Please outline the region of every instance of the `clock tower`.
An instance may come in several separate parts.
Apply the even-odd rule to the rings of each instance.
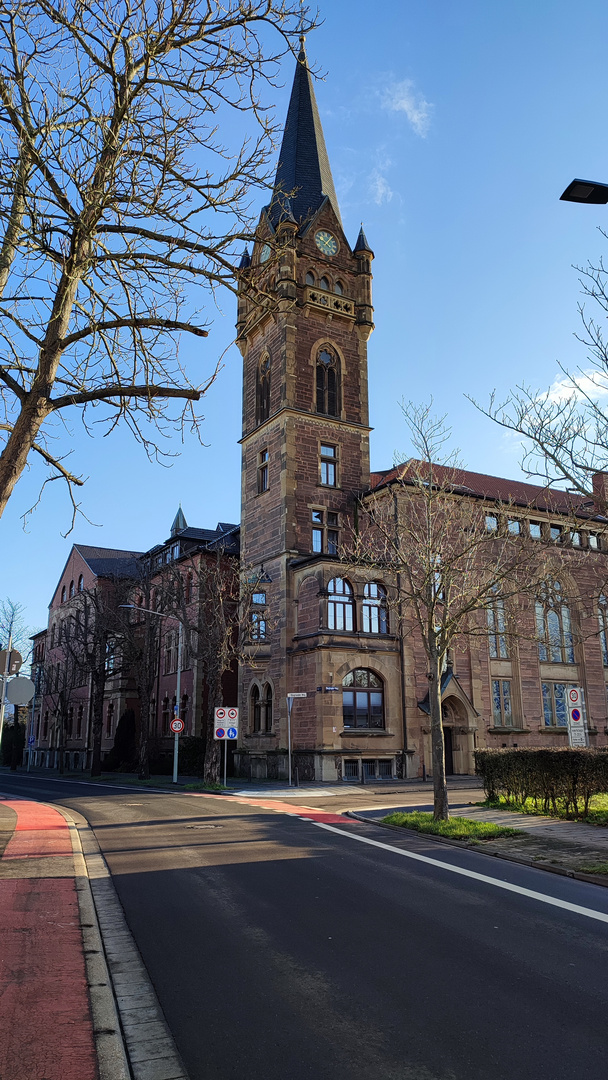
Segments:
[[[242,501],[241,545],[244,574],[254,585],[251,610],[249,661],[240,666],[241,735],[236,757],[240,775],[283,779],[287,770],[287,694],[307,694],[294,702],[292,720],[293,765],[301,779],[335,779],[340,775],[342,694],[324,688],[339,684],[339,676],[360,644],[345,610],[328,615],[327,596],[343,582],[339,553],[341,541],[353,523],[356,497],[369,487],[369,454],[367,342],[372,329],[371,266],[373,255],[362,228],[353,247],[344,232],[303,41],[295,74],[271,202],[262,211],[251,256],[246,252],[242,259],[237,322],[238,341],[243,357]]]

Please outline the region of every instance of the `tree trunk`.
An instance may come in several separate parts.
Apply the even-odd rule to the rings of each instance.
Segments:
[[[204,773],[204,780],[213,783],[218,783],[220,779],[221,750],[220,741],[214,738],[214,708],[222,706],[222,693],[221,674],[213,679],[213,685],[209,685],[208,702],[208,708]]]
[[[100,685],[99,681],[93,672],[91,683],[93,697],[92,714],[92,742],[91,777],[100,777],[102,773],[101,760],[101,747],[103,731],[103,709],[105,686],[105,668],[104,670],[104,677]]]
[[[434,820],[449,820],[449,806],[447,785],[445,769],[445,756],[441,701],[441,662],[438,656],[434,656],[431,661],[429,688],[429,698],[431,722],[432,759],[434,800]]]
[[[148,700],[142,700],[141,705],[138,756],[138,777],[141,781],[150,779],[149,754],[150,704]]]

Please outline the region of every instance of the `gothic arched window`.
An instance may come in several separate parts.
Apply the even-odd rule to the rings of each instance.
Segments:
[[[354,609],[352,588],[349,582],[345,579],[337,577],[330,580],[328,584],[328,628],[334,630],[343,630],[352,631],[354,627],[353,611]]]
[[[257,372],[256,399],[256,423],[260,424],[268,419],[270,414],[270,358],[266,353],[260,360]]]
[[[388,633],[387,592],[382,584],[375,582],[365,583],[364,590],[364,598],[362,608],[362,626],[363,632],[381,634]]]
[[[315,284],[315,279],[314,274],[310,271],[308,271],[306,275],[306,284],[309,286],[314,286]]]
[[[338,295],[343,295],[343,287],[341,282],[340,281],[336,281],[334,285],[334,293]]]
[[[345,728],[384,728],[384,697],[382,680],[373,671],[366,669],[355,669],[347,674],[343,681],[343,723]]]
[[[64,603],[66,600],[66,587],[65,584],[62,588],[61,593],[61,603]]]
[[[82,592],[84,589],[84,579],[82,574],[81,574],[78,579],[78,592]]]
[[[75,588],[73,579],[70,583],[69,590],[69,597],[72,598],[75,594]]]
[[[328,279],[324,276],[320,280],[319,284],[321,289],[328,291],[330,290],[330,287]]]
[[[535,604],[536,626],[540,662],[575,663],[570,611],[563,594],[560,582],[555,581],[545,587]]]
[[[337,357],[326,348],[322,348],[318,355],[316,367],[316,406],[317,412],[333,416],[338,416],[340,411],[339,372]]]

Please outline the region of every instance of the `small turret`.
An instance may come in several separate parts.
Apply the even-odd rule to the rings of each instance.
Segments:
[[[187,528],[187,523],[180,503],[178,511],[172,524],[170,534],[172,538]]]

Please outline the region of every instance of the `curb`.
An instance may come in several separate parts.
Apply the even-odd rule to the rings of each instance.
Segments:
[[[75,812],[56,807],[66,819],[70,827],[76,867],[76,878],[95,1037],[99,1060],[100,1080],[190,1080],[168,1027],[148,974],[129,929],[106,863],[88,821]]]
[[[494,851],[483,850],[480,845],[425,833],[405,827],[383,823],[377,819],[372,819],[354,811],[345,811],[344,816],[354,818],[364,823],[374,825],[403,834],[405,832],[441,844],[461,849],[467,849],[483,855],[500,859],[555,874],[608,888],[608,875],[604,876],[587,874],[547,864],[522,857]],[[522,829],[521,833],[526,836],[526,831]]]

